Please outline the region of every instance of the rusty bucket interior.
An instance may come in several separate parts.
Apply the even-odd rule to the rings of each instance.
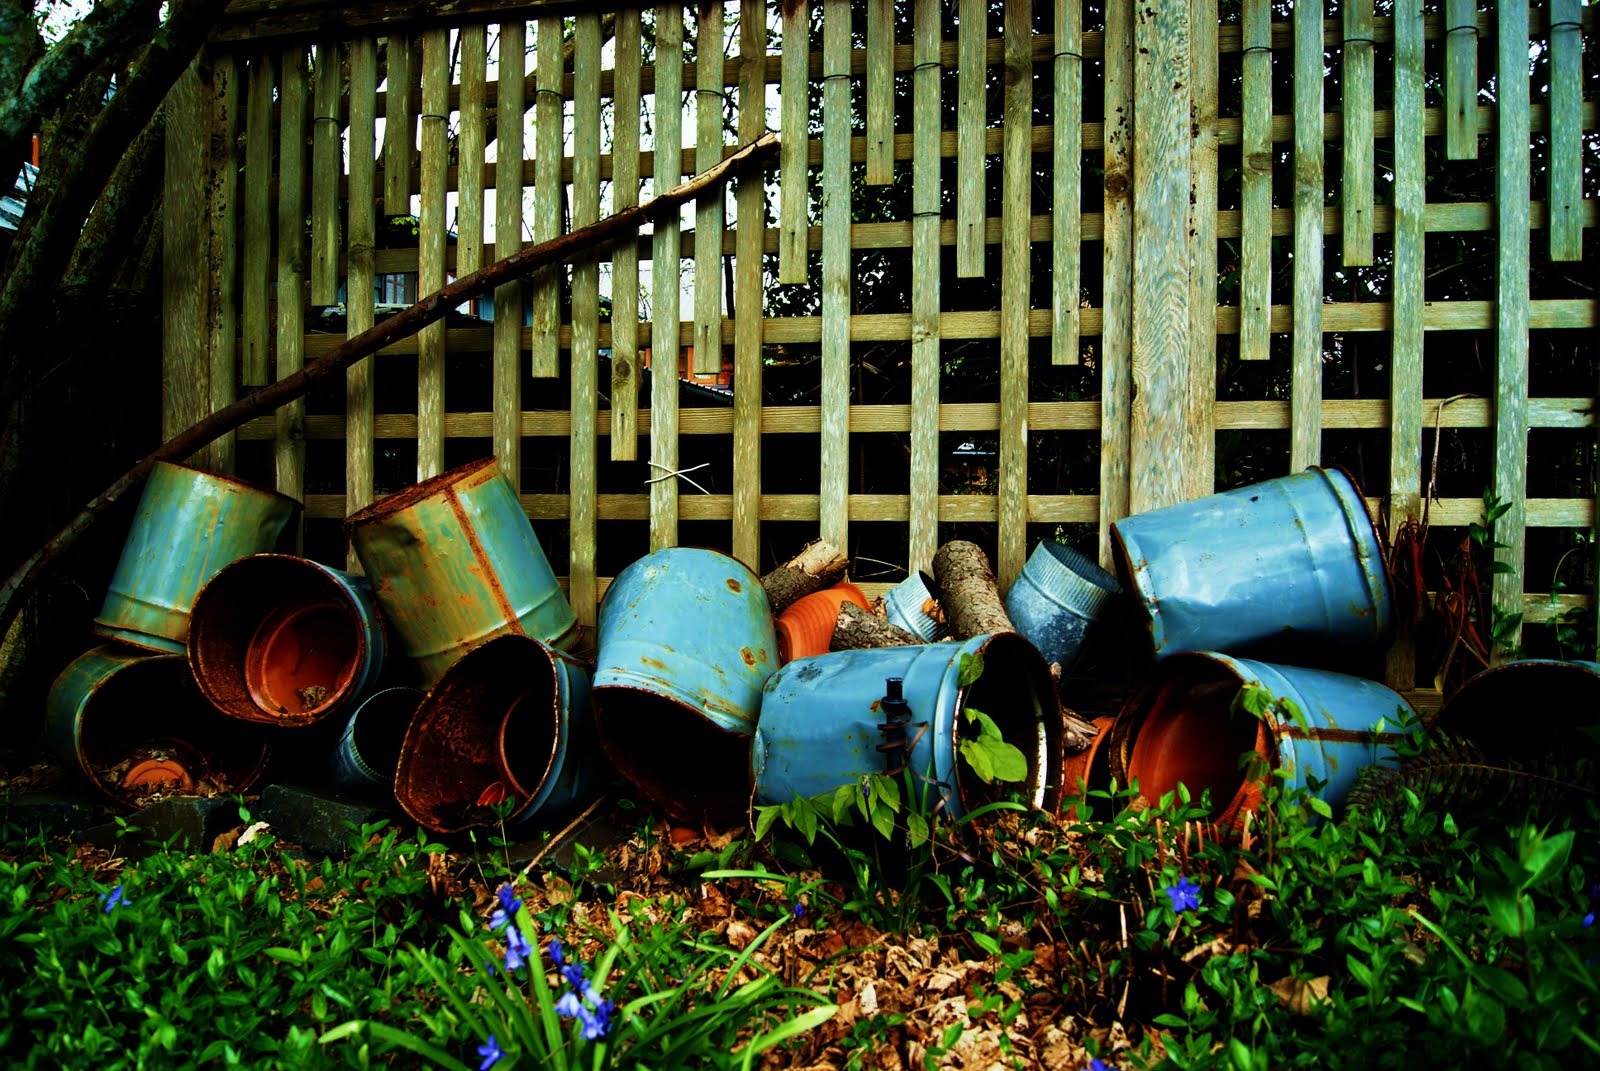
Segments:
[[[695,709],[665,696],[640,689],[614,685],[594,690],[599,738],[614,767],[654,802],[679,820],[723,822],[739,820],[748,809],[750,793],[748,774],[752,736],[722,729]]]

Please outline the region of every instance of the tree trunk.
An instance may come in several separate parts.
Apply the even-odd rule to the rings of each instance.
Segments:
[[[841,605],[830,647],[834,651],[917,645],[923,642],[920,638],[847,601]]]
[[[761,578],[773,615],[778,615],[800,598],[833,585],[842,579],[848,567],[848,560],[838,549],[826,541],[819,540],[806,546],[798,555]]]
[[[1016,631],[1004,608],[996,578],[982,549],[969,541],[955,540],[942,545],[934,556],[933,567],[940,602],[951,637],[961,640],[984,634]]]

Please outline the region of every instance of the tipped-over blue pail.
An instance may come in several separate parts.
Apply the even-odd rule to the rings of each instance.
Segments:
[[[1018,632],[1033,643],[1048,662],[1060,665],[1063,679],[1069,674],[1096,622],[1122,590],[1114,577],[1078,551],[1054,540],[1044,540],[1037,546],[1005,597],[1005,608]]]
[[[1551,775],[1572,756],[1593,755],[1594,741],[1582,731],[1600,721],[1600,662],[1521,659],[1486,668],[1470,678],[1445,700],[1430,726],[1440,731],[1469,741],[1480,748],[1488,759],[1538,763]],[[1508,728],[1508,712],[1512,712],[1515,728]]]
[[[913,572],[903,581],[883,593],[884,615],[889,622],[919,638],[926,643],[941,638],[946,630],[943,623],[929,614],[926,609],[935,601],[926,573]]]
[[[408,687],[391,687],[373,693],[351,713],[330,756],[330,776],[335,786],[367,794],[391,796],[400,754],[410,720],[425,695],[421,690]]]

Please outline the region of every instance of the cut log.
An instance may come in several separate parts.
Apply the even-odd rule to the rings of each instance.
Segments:
[[[807,545],[798,555],[761,578],[773,615],[778,615],[800,598],[838,583],[843,578],[848,566],[848,559],[832,544],[821,539]]]
[[[923,642],[919,637],[852,603],[841,604],[830,647],[834,651],[917,645]]]
[[[1004,608],[996,578],[982,549],[970,541],[954,540],[942,545],[934,556],[933,567],[938,599],[951,637],[961,640],[984,634],[1017,631]]]
[[[1067,751],[1075,753],[1086,750],[1098,734],[1098,729],[1090,722],[1081,718],[1068,708],[1062,707],[1063,725],[1063,745]]]

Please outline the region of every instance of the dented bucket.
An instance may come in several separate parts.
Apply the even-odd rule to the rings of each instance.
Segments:
[[[195,689],[184,658],[177,655],[158,655],[119,645],[104,645],[79,656],[58,675],[47,697],[45,733],[50,747],[65,760],[76,764],[99,791],[120,804],[131,805],[160,787],[176,794],[243,792],[257,780],[266,761],[265,735],[260,729],[226,717],[209,706]]]
[[[301,507],[291,498],[250,485],[231,477],[207,473],[164,462],[156,462],[146,483],[116,570],[95,624],[97,634],[163,653],[183,653],[188,634],[190,609],[203,586],[229,563],[255,553],[272,550]]]
[[[668,548],[649,554],[622,570],[608,589],[599,610],[599,648],[593,691],[600,742],[616,767],[654,801],[682,819],[731,818],[743,813],[748,803],[746,768],[750,736],[761,704],[762,686],[778,665],[775,632],[769,604],[758,577],[737,560],[717,552],[693,548]]]
[[[576,617],[561,589],[514,490],[493,457],[455,468],[384,499],[347,518],[346,525],[353,547],[402,648],[416,663],[421,684],[431,686],[467,650],[497,635],[522,634],[565,649],[577,639]]]
[[[1053,540],[1040,541],[1004,598],[1006,611],[1019,632],[1037,647],[1048,663],[1060,664],[1063,679],[1069,674],[1097,622],[1121,590],[1116,578],[1073,548]]]
[[[930,615],[928,610],[936,604],[929,577],[925,573],[915,572],[882,595],[886,620],[926,642],[931,642],[943,636],[945,629],[941,621]]]
[[[330,756],[330,777],[335,786],[357,792],[391,794],[403,741],[412,717],[425,695],[421,690],[407,687],[392,687],[373,693],[351,713]]]
[[[1335,808],[1342,803],[1362,768],[1377,763],[1397,764],[1395,727],[1414,715],[1404,698],[1377,682],[1328,671],[1270,664],[1211,652],[1178,654],[1156,666],[1156,681],[1126,700],[1108,740],[1111,773],[1121,785],[1137,781],[1141,796],[1153,802],[1183,782],[1197,801],[1204,789],[1211,789],[1212,813],[1219,828],[1232,828],[1261,803],[1260,782],[1249,778],[1239,759],[1254,750],[1271,766],[1289,772],[1295,784],[1322,783],[1316,794]],[[1262,687],[1276,698],[1289,701],[1305,720],[1264,720],[1234,707],[1235,698],[1246,686]]]
[[[293,555],[259,554],[229,564],[208,583],[194,603],[188,649],[189,663],[199,690],[215,707],[234,718],[285,727],[307,725],[348,711],[375,687],[383,669],[387,647],[383,618],[367,580]]]
[[[434,832],[447,833],[498,822],[497,806],[512,799],[511,822],[524,821],[572,803],[593,788],[600,768],[593,738],[588,672],[574,658],[540,641],[512,633],[492,639],[460,657],[422,701],[412,717],[399,754],[394,790],[399,805],[418,823]]]
[[[1047,666],[1032,645],[1014,633],[976,636],[964,642],[835,652],[790,663],[768,680],[749,760],[755,798],[760,804],[779,804],[831,792],[866,775],[888,772],[903,764],[926,791],[925,806],[958,817],[1015,791],[1034,806],[1054,813],[1060,806],[1063,756],[1061,712]],[[1027,779],[1017,784],[982,782],[959,754],[961,739],[974,728],[961,712],[971,706],[992,717],[1006,742],[1019,749],[1027,761]],[[909,708],[909,720],[898,724],[883,711],[890,678],[899,678],[901,693]],[[983,672],[964,688],[959,683],[963,656],[980,656]]]
[[[1119,574],[1141,605],[1156,658],[1187,651],[1240,650],[1270,643],[1276,649],[1372,648],[1387,642],[1394,628],[1393,601],[1379,539],[1358,488],[1344,470],[1313,468],[1296,474],[1125,518],[1112,524],[1113,550]]]

